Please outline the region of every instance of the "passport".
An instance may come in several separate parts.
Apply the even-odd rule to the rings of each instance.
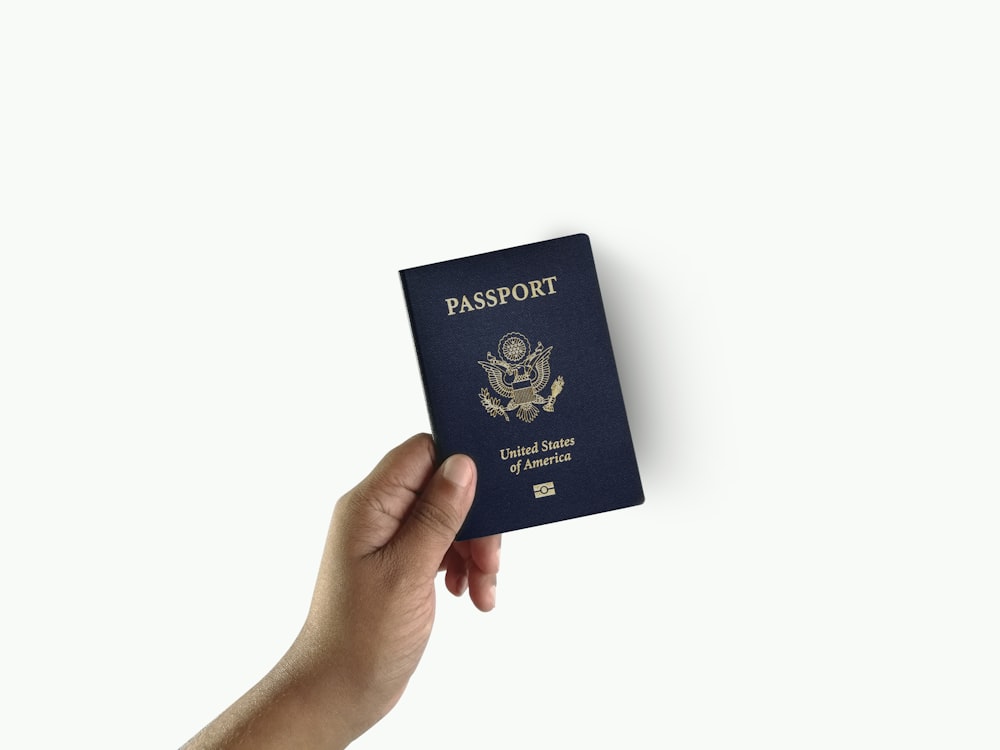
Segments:
[[[456,539],[461,540],[496,534],[643,504],[644,497],[589,236],[583,233],[399,270],[431,427],[439,460],[458,452],[469,455],[476,462],[478,479],[474,502]]]

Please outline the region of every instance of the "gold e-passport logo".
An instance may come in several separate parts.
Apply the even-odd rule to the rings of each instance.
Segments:
[[[556,494],[554,483],[550,481],[533,485],[534,497],[538,499],[550,496]]]

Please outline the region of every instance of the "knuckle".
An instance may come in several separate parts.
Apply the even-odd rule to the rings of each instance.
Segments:
[[[449,509],[426,502],[421,502],[414,506],[411,516],[412,521],[420,525],[425,529],[448,543],[453,541],[460,525],[460,520],[455,512]]]

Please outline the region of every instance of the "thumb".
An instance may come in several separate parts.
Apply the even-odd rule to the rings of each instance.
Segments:
[[[456,454],[446,459],[428,481],[392,542],[395,551],[409,561],[414,571],[432,578],[436,575],[442,560],[454,540],[471,506],[475,491],[477,477],[475,463],[468,455]]]

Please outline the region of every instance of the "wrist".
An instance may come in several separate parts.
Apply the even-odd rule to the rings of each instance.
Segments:
[[[344,750],[371,725],[358,726],[357,691],[351,689],[343,673],[330,655],[324,653],[301,634],[273,670],[289,705],[295,708],[296,718],[309,733],[312,743],[308,746],[332,750]]]

